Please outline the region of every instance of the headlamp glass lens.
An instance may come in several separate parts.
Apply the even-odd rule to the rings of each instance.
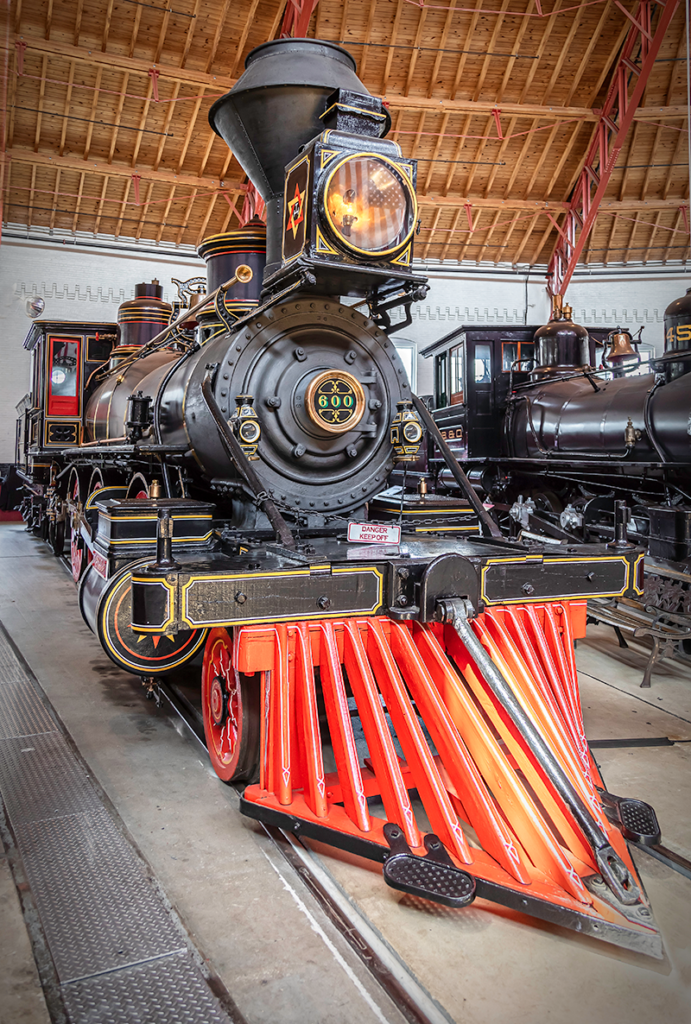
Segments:
[[[402,243],[410,232],[412,225],[412,204],[409,199],[408,191],[394,169],[379,159],[367,156],[348,159],[336,170],[328,185],[325,201],[333,228],[347,246],[369,252],[388,251]]]

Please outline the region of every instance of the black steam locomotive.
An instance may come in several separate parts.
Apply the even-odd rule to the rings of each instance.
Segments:
[[[691,556],[691,441],[688,428],[691,395],[691,290],[665,310],[665,355],[650,362],[651,372],[642,373],[637,348],[628,330],[586,329],[572,322],[570,307],[556,303],[553,317],[546,326],[462,326],[427,348],[423,354],[434,360],[433,416],[450,448],[463,463],[476,491],[493,504],[508,533],[544,536],[563,543],[614,538],[615,502],[626,501],[629,538],[647,548],[646,601],[673,612],[691,613],[691,592],[682,577]],[[413,479],[427,476],[427,487],[444,495],[458,489],[431,437],[422,460],[413,469]]]
[[[423,298],[428,284],[410,271],[416,217],[415,166],[386,135],[390,119],[381,101],[366,93],[348,53],[329,42],[287,39],[264,44],[250,53],[242,79],[210,111],[210,124],[228,143],[266,202],[266,263],[259,291],[260,227],[205,241],[209,295],[169,325],[154,284],[121,311],[118,338],[109,325],[77,325],[81,346],[66,352],[67,326],[35,324],[29,342],[38,351],[36,389],[26,420],[24,479],[31,491],[27,514],[60,551],[60,523],[69,523],[82,614],[116,664],[142,677],[147,686],[203,649],[200,702],[209,756],[221,779],[249,781],[240,805],[248,815],[384,863],[385,880],[395,888],[460,908],[481,897],[659,957],[661,942],[625,841],[658,842],[660,830],[651,807],[607,794],[583,733],[572,642],[584,633],[587,597],[641,594],[643,553],[620,535],[613,544],[550,545],[504,538],[408,382],[391,340],[390,311]],[[436,437],[461,496],[390,496],[391,471],[418,461],[425,431]],[[97,361],[92,343],[110,346],[107,361]]]

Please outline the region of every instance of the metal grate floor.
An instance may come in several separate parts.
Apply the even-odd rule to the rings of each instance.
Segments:
[[[166,907],[143,862],[118,829],[53,716],[47,700],[13,648],[0,623],[0,790],[59,981],[62,999],[70,1024],[232,1024],[197,965],[189,938]]]

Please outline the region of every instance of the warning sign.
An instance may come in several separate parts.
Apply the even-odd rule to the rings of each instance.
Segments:
[[[395,525],[389,526],[366,523],[362,523],[350,522],[348,528],[348,541],[360,543],[397,544],[400,542],[401,530],[400,526]]]

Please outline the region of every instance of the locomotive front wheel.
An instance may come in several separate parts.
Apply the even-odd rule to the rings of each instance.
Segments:
[[[225,782],[249,780],[256,774],[259,751],[259,691],[253,680],[237,672],[232,663],[232,639],[224,628],[216,628],[210,632],[206,642],[202,671],[202,705],[204,726],[209,756],[215,772]]]

